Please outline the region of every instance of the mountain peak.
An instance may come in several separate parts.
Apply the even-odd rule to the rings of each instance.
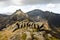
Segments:
[[[42,10],[38,9],[33,9],[35,10],[31,10],[33,11],[40,12],[44,12]]]
[[[19,20],[17,21],[22,21],[23,20],[27,17],[29,16],[20,9],[18,10],[16,10],[10,17],[11,20],[15,21]]]
[[[17,10],[16,10],[15,14],[19,15],[24,13],[22,11],[21,9]]]

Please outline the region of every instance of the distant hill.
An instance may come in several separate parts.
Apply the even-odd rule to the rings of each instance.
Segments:
[[[34,9],[36,10],[33,10],[29,12],[26,13],[31,17],[30,19],[34,21],[42,21],[40,20],[44,21],[48,21],[48,23],[51,29],[55,32],[56,32],[60,33],[60,14],[55,13],[47,11],[43,11],[38,9]],[[36,18],[40,17],[39,18],[39,19]],[[59,35],[60,37],[60,34]]]
[[[9,15],[1,14],[0,15],[0,29],[4,28],[7,18],[8,20]]]
[[[60,25],[60,21],[59,23],[60,18],[60,14],[57,14],[52,12],[39,10],[40,9],[37,9],[33,10],[29,12],[26,13],[32,18],[37,20],[38,15],[39,17],[46,20],[50,23],[56,26],[59,25]],[[40,18],[39,20],[41,20]]]

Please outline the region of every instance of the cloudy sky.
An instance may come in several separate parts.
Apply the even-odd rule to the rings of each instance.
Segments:
[[[44,11],[51,11],[56,13],[60,13],[60,0],[0,0],[0,13],[4,13],[9,14],[7,13],[12,13],[19,9],[24,10],[22,11],[27,12],[34,9],[40,9]]]

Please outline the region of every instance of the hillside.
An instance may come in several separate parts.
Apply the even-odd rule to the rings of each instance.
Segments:
[[[60,21],[59,23],[60,18],[60,14],[56,14],[52,12],[47,11],[43,11],[38,9],[33,10],[26,13],[25,13],[19,9],[20,10],[18,10],[11,15],[3,15],[1,16],[0,14],[1,17],[0,22],[1,20],[0,25],[0,40],[59,40],[60,38]],[[2,22],[2,20],[3,20],[3,21]]]

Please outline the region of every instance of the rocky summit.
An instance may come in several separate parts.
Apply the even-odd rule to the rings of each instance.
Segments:
[[[0,14],[0,40],[60,40],[60,20],[59,22],[60,18],[60,14],[58,14],[51,12],[47,11],[43,11],[38,9],[33,10],[26,13],[25,13],[20,9],[18,10],[17,10],[11,15],[6,15]]]

